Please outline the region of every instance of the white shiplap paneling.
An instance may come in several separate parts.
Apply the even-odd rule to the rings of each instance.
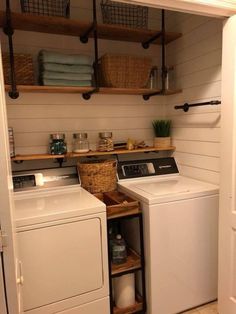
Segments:
[[[183,93],[169,97],[167,103],[167,115],[173,122],[174,127],[172,131],[173,143],[176,147],[175,156],[180,166],[181,172],[186,175],[198,179],[214,183],[219,183],[219,165],[220,151],[219,147],[220,137],[220,106],[200,107],[191,108],[187,114],[182,111],[176,111],[173,106],[187,103],[196,103],[216,99],[220,99],[221,81],[221,54],[222,40],[221,36],[222,28],[222,21],[193,15],[186,19],[186,15],[178,13],[177,17],[178,23],[173,27],[177,30],[183,32],[183,37],[172,43],[168,47],[167,55],[169,64],[174,65],[175,71],[175,85],[183,89]]]

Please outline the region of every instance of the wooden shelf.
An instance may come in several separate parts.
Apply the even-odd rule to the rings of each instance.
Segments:
[[[70,152],[64,155],[59,155],[43,154],[39,154],[19,155],[15,155],[17,156],[11,158],[12,161],[22,161],[37,160],[52,159],[56,159],[61,158],[59,159],[68,158],[74,158],[90,156],[96,156],[120,154],[124,154],[137,153],[145,152],[166,151],[171,151],[175,150],[175,146],[169,146],[171,147],[161,148],[149,147],[143,148],[133,149],[135,150],[119,149],[108,152],[105,152],[91,151],[87,153],[72,153]]]
[[[17,88],[19,92],[31,93],[77,93],[79,94],[86,93],[94,89],[94,87],[78,87],[56,86],[45,86],[31,85],[33,86],[25,85],[17,85]],[[101,87],[98,93],[99,94],[103,94],[126,95],[143,95],[157,92],[161,92],[160,91],[159,89],[149,89],[143,88],[139,89],[131,88],[117,88]],[[183,92],[181,91],[183,90],[179,89],[177,90],[169,90],[164,93],[164,95],[171,95]],[[10,85],[5,85],[5,89],[6,91],[10,91]]]
[[[115,306],[114,305],[113,312],[115,314],[127,314],[136,313],[142,310],[143,310],[143,301],[141,296],[136,295],[136,299],[135,304],[125,308],[119,308]]]
[[[129,248],[128,247],[127,254],[127,260],[125,263],[119,264],[113,264],[112,262],[112,267],[111,274],[113,277],[120,274],[125,273],[129,271],[134,271],[140,269],[141,269],[141,259],[139,255],[133,250]]]
[[[38,32],[55,34],[59,34],[78,37],[84,34],[88,30],[92,23],[68,19],[61,17],[39,16],[22,13],[18,13],[12,12],[12,23],[13,29]],[[159,30],[134,29],[126,27],[114,25],[104,24],[98,24],[98,38],[103,39],[123,41],[136,42],[140,43],[147,40],[151,38],[159,32]],[[170,32],[166,32],[166,44],[182,36],[181,33]],[[0,10],[0,27],[3,27],[5,22],[5,12]],[[161,38],[158,38],[153,44],[161,44]],[[90,35],[92,37],[93,35],[93,31]]]

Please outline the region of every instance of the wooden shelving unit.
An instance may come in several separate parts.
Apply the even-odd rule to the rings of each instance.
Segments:
[[[141,297],[138,295],[136,295],[136,301],[134,305],[124,308],[120,309],[122,308],[117,308],[116,305],[113,309],[113,313],[116,314],[127,314],[136,313],[142,311],[143,307],[143,301],[142,297]]]
[[[30,31],[54,34],[58,34],[78,37],[82,35],[91,27],[92,23],[80,21],[58,17],[42,16],[38,16],[22,13],[18,13],[12,12],[12,24],[13,28],[19,30]],[[99,39],[118,40],[118,41],[141,42],[148,40],[158,33],[160,30],[152,30],[136,29],[113,25],[107,24],[98,24],[98,28],[97,31]],[[182,34],[175,32],[166,32],[166,44],[182,36]],[[3,27],[5,22],[5,12],[0,10],[0,27]],[[152,43],[156,44],[161,44],[161,39],[159,38]],[[90,37],[92,37],[94,33],[90,32]]]
[[[87,153],[68,153],[64,155],[59,155],[43,154],[39,154],[19,155],[15,155],[17,156],[11,158],[12,161],[21,161],[38,160],[55,159],[74,158],[90,156],[91,156],[114,155],[136,153],[148,152],[163,151],[171,151],[175,150],[175,146],[171,146],[166,148],[161,148],[149,147],[136,149],[132,150],[122,149],[114,150],[109,152],[105,152],[91,151]]]
[[[127,260],[125,263],[117,265],[112,263],[112,267],[111,275],[114,276],[120,274],[126,273],[132,271],[141,269],[141,259],[139,255],[133,250],[129,248],[127,251]]]
[[[86,93],[91,91],[95,88],[91,87],[79,87],[49,86],[45,86],[31,85],[33,86],[25,85],[17,85],[17,88],[19,92],[30,93],[67,93],[74,94],[72,93],[81,94]],[[122,95],[142,95],[151,93],[160,92],[160,89],[149,89],[143,88],[139,89],[131,88],[117,88],[101,87],[97,93],[99,94]],[[172,95],[183,92],[180,88],[176,90],[169,90],[165,91],[164,95]],[[11,88],[10,85],[6,85],[4,89],[8,92]]]

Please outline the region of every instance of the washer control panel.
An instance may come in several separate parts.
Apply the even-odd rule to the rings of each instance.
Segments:
[[[118,164],[118,168],[117,170],[119,179],[123,179],[136,178],[141,177],[154,176],[179,173],[175,160],[171,157],[167,157],[169,158],[161,158],[145,160],[126,161],[120,162]]]

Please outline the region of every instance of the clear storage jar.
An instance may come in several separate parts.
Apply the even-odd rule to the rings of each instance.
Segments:
[[[87,139],[87,133],[74,133],[73,136],[73,152],[76,153],[85,153],[89,151],[89,143]]]
[[[50,134],[50,140],[49,149],[51,154],[54,155],[62,155],[66,153],[67,151],[67,146],[65,140],[65,134],[61,133],[56,133],[54,134]]]
[[[114,150],[114,146],[112,136],[112,132],[100,132],[99,135],[98,149],[100,151],[112,151]]]

